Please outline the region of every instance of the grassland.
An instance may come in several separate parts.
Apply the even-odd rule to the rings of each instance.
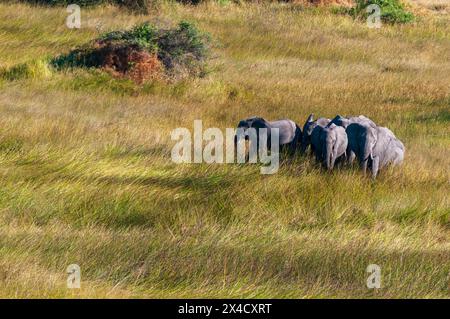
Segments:
[[[129,27],[148,18],[161,24],[173,24],[184,18],[195,22],[215,39],[207,77],[169,84],[153,83],[140,86],[96,71],[82,70],[54,72],[36,65],[37,72],[2,77],[0,83],[0,297],[274,297],[449,298],[450,263],[450,122],[450,20],[448,15],[425,15],[410,25],[368,29],[363,22],[330,13],[328,8],[308,8],[286,4],[204,5],[193,7],[164,3],[147,16],[135,16],[111,6],[82,10],[82,29],[70,30],[65,27],[65,8],[37,8],[16,4],[0,4],[0,66],[5,68],[65,52],[97,36],[97,23],[105,30]],[[202,119],[205,126],[234,127],[241,118],[257,114],[269,119],[290,118],[301,124],[310,112],[323,116],[365,114],[381,125],[390,127],[405,144],[408,152],[401,170],[387,170],[374,183],[352,168],[326,174],[310,160],[300,158],[282,165],[277,175],[261,176],[258,166],[189,164],[177,165],[170,161],[170,131],[177,127],[192,127],[194,119]],[[75,262],[82,269],[82,289],[66,289],[66,267]],[[382,270],[382,289],[366,289],[367,265],[378,264]]]

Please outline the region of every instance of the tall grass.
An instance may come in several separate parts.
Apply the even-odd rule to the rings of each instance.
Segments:
[[[169,3],[147,16],[135,16],[108,6],[83,11],[82,30],[67,30],[64,25],[65,10],[0,4],[0,62],[6,68],[56,55],[97,36],[98,31],[85,21],[101,21],[105,30],[125,28],[149,19],[171,24],[183,19],[196,21],[201,29],[208,31],[216,41],[208,77],[167,84],[155,82],[142,86],[92,70],[53,72],[48,76],[1,78],[0,100],[0,297],[372,297],[449,297],[450,221],[449,185],[450,25],[444,16],[421,19],[408,26],[384,26],[379,30],[368,29],[364,24],[347,17],[332,15],[326,8],[308,9],[286,4],[201,5],[196,8]],[[170,161],[170,131],[178,126],[192,128],[194,119],[202,119],[205,126],[234,127],[240,119],[255,114],[271,119],[290,117],[301,125],[311,111],[320,116],[363,114],[394,131],[407,147],[405,163],[400,170],[385,170],[374,183],[351,168],[327,174],[306,158],[283,163],[277,175],[261,176],[256,165],[176,165]],[[82,270],[81,290],[66,289],[66,266],[77,262]],[[382,289],[366,289],[367,265],[378,264],[382,270]]]

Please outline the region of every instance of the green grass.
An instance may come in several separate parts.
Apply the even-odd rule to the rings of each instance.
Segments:
[[[0,76],[0,297],[276,297],[449,298],[450,218],[449,188],[450,25],[448,15],[423,17],[406,26],[385,25],[379,30],[368,29],[364,23],[330,13],[327,8],[311,9],[285,4],[255,5],[223,5],[205,4],[195,7],[167,3],[148,16],[135,16],[110,6],[83,10],[83,19],[101,21],[105,31],[125,28],[150,19],[175,23],[185,18],[211,34],[214,44],[207,77],[171,83],[153,82],[142,86],[93,70],[53,71],[45,76]],[[375,182],[363,177],[357,169],[348,168],[328,174],[303,157],[282,165],[276,175],[261,176],[257,165],[177,165],[170,161],[170,130],[179,127],[192,128],[194,119],[202,119],[205,126],[234,127],[241,118],[257,114],[270,119],[289,117],[301,125],[311,111],[320,116],[363,114],[392,130],[406,144],[406,161],[400,170],[385,170]],[[60,54],[99,35],[94,26],[71,31],[64,26],[66,11],[60,8],[34,8],[24,5],[0,5],[0,67],[9,70]],[[382,267],[382,288],[374,291],[366,288],[366,266],[375,263]],[[82,290],[66,289],[66,266],[79,263],[82,273]]]

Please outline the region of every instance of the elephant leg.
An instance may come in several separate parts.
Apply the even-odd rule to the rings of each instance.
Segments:
[[[341,162],[342,162],[342,157],[343,159],[344,155],[337,157],[334,162],[334,166],[337,167],[339,167]]]
[[[298,150],[300,149],[301,139],[301,132],[300,128],[296,127],[294,134],[294,137],[291,143],[290,142],[290,147],[291,155],[296,155]]]
[[[336,163],[337,157],[336,159],[336,154],[333,153],[331,156],[332,156],[330,160],[329,169],[329,170],[333,170],[334,167]]]
[[[289,144],[289,146],[288,150],[289,150],[288,152],[290,156],[291,156],[295,155],[297,147],[297,143],[295,141]]]
[[[367,173],[368,166],[370,166],[369,160],[371,159],[369,158],[365,158],[367,159],[362,159],[360,162],[361,169],[364,175]]]
[[[372,177],[374,179],[376,178],[379,168],[379,157],[377,156],[375,157],[373,157],[371,165]]]
[[[342,167],[346,165],[347,162],[348,164],[348,158],[346,153],[345,153],[341,156],[340,161],[341,168]]]
[[[289,156],[290,152],[290,146],[285,144],[283,145],[279,145],[278,153],[280,157],[281,160],[281,158],[285,159],[287,157],[284,155],[288,154]]]
[[[310,153],[312,156],[316,154],[316,152],[314,147],[311,143],[310,146]]]
[[[338,157],[335,162],[335,166],[340,167],[344,166],[345,163],[347,158],[346,153],[344,153],[344,154]]]
[[[346,154],[347,160],[348,163],[351,164],[353,163],[356,157],[355,153],[351,150],[348,150]]]
[[[330,167],[330,168],[328,169],[333,170],[334,167],[336,162],[334,158],[331,160]]]
[[[296,145],[296,141],[294,137],[294,140],[287,144],[285,144],[286,149],[287,147],[287,151],[286,153],[291,156],[295,153]],[[281,151],[281,144],[280,146],[280,153]]]
[[[316,161],[320,163],[321,161],[322,163],[322,158],[321,153],[319,149],[314,149],[314,153],[315,155]]]

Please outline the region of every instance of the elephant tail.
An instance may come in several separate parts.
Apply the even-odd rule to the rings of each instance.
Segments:
[[[325,143],[324,147],[323,158],[325,166],[328,170],[332,170],[334,165],[333,155],[334,151],[334,145],[333,145],[330,143]]]

